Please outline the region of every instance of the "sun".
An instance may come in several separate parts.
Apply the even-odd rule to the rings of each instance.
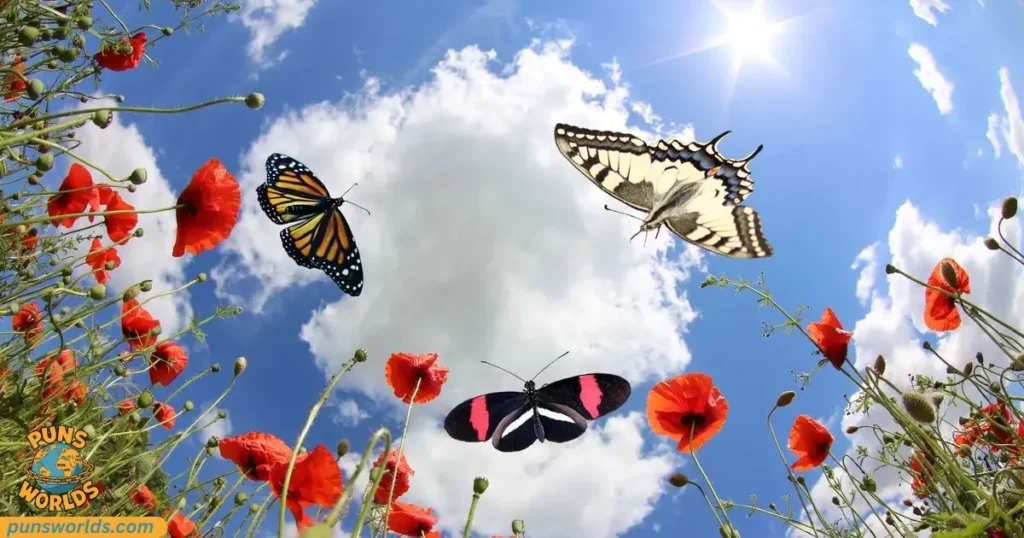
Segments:
[[[766,60],[771,60],[770,47],[772,37],[777,31],[777,27],[765,19],[762,12],[762,4],[758,1],[750,11],[744,12],[721,10],[728,21],[727,31],[723,38],[739,60],[754,56]]]

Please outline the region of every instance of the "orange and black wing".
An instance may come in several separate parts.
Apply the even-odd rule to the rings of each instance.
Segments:
[[[318,178],[306,166],[292,158],[275,152],[266,160],[267,181],[257,188],[258,201],[265,214],[276,224],[286,224],[310,217],[319,211],[320,204],[331,197],[328,190]]]
[[[290,257],[300,265],[307,268],[323,270],[344,292],[352,296],[360,296],[363,285],[363,269],[359,251],[355,243],[351,229],[345,218],[339,209],[331,209],[283,229],[280,234],[284,248]]]

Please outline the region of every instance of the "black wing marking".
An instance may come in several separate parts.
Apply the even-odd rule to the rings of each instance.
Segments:
[[[299,265],[307,268],[323,270],[344,292],[352,296],[360,296],[363,286],[363,269],[360,255],[349,225],[340,210],[333,209],[283,229],[280,233],[283,246],[290,257]]]
[[[647,211],[678,182],[714,181],[723,205],[739,204],[753,192],[754,185],[747,165],[764,147],[760,145],[748,156],[740,160],[725,159],[717,149],[717,145],[728,131],[703,144],[696,142],[684,143],[678,140],[659,140],[653,147],[632,134],[587,129],[558,123],[555,127],[555,140],[559,150],[577,169],[603,190],[620,201],[638,210]]]
[[[526,402],[525,392],[516,392],[505,391],[481,395],[465,401],[453,408],[445,418],[444,427],[449,436],[457,440],[467,442],[481,442],[491,439],[500,423],[505,417],[518,411]]]
[[[539,440],[560,443],[571,441],[583,435],[587,429],[586,419],[574,410],[566,406],[552,403],[537,402],[536,408],[528,403],[502,421],[492,440],[493,446],[501,452],[516,452],[524,450]],[[513,429],[506,429],[513,425]]]
[[[627,401],[631,394],[631,385],[623,378],[610,374],[593,373],[571,377],[553,382],[544,386],[537,391],[538,402],[556,404],[568,407],[588,420],[593,420],[617,410]]]
[[[687,208],[694,211],[683,216],[670,218],[665,221],[666,226],[677,235],[686,241],[718,254],[734,258],[759,258],[770,257],[774,252],[764,235],[760,217],[752,207],[740,205],[730,207],[709,203],[701,205],[688,205]]]

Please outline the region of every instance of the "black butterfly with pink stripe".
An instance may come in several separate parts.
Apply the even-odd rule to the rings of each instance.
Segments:
[[[566,378],[537,388],[533,380],[526,381],[523,392],[504,391],[485,394],[469,399],[452,409],[445,419],[445,429],[451,438],[466,442],[483,442],[489,439],[497,450],[504,452],[516,452],[526,449],[537,441],[563,443],[576,439],[584,434],[590,421],[611,413],[621,407],[631,395],[631,384],[621,377],[602,373],[593,373]]]

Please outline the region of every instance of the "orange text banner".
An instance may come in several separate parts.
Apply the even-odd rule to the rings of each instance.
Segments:
[[[0,517],[0,528],[3,538],[38,538],[79,536],[93,538],[140,537],[159,538],[167,534],[167,524],[164,519],[157,517],[83,517],[52,516],[50,517]]]

